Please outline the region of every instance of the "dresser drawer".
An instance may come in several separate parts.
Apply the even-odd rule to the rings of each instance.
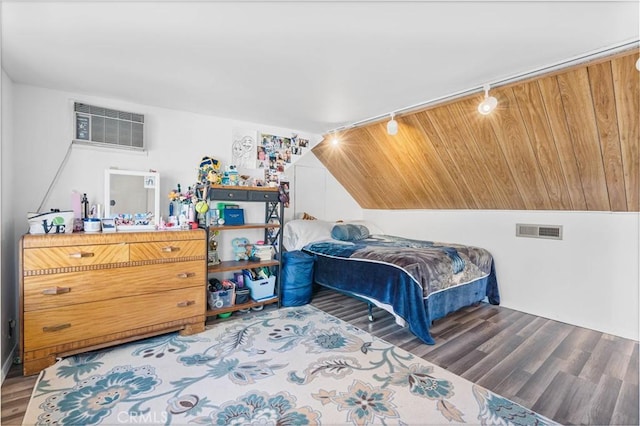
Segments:
[[[275,202],[279,201],[279,191],[268,191],[258,190],[256,191],[249,191],[249,200],[252,201]]]
[[[206,251],[204,238],[200,240],[185,240],[165,241],[138,243],[131,244],[130,249],[130,257],[131,261],[141,261],[148,260],[167,259],[189,257],[201,257],[205,255]]]
[[[211,189],[209,192],[209,199],[214,200],[218,200],[223,201],[227,200],[244,201],[248,200],[248,192],[250,191],[231,188],[229,189]]]
[[[120,244],[93,245],[61,246],[57,247],[37,248],[25,249],[23,253],[23,267],[24,271],[30,271],[57,268],[96,265],[114,263],[129,262],[129,245],[122,243]]]
[[[24,312],[30,311],[53,308],[127,296],[132,296],[190,287],[196,287],[203,288],[203,284],[206,280],[204,265],[203,261],[189,261],[191,262],[168,263],[113,269],[106,269],[48,275],[29,276],[24,278],[23,297]]]
[[[65,307],[26,312],[24,314],[24,350],[29,351],[98,337],[125,331],[188,318],[204,314],[206,308],[205,292],[202,287],[198,288],[189,288],[123,298],[119,298]]]

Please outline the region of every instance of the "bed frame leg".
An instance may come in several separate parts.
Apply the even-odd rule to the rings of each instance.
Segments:
[[[373,310],[373,305],[370,303],[368,303],[368,318],[370,322],[372,322],[374,321]]]

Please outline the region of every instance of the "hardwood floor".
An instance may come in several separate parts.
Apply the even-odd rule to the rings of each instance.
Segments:
[[[406,329],[396,325],[393,317],[382,309],[374,308],[375,321],[371,324],[367,318],[367,307],[365,303],[328,290],[321,290],[314,294],[313,305],[372,334],[554,420],[563,424],[616,425],[639,425],[639,346],[637,342],[495,306],[483,304],[466,308],[435,322],[431,329],[436,345],[425,345]],[[1,424],[6,425],[20,424],[37,376],[22,377],[19,366],[14,366],[2,386],[2,405]]]

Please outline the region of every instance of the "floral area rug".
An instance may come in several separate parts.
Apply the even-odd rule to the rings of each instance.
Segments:
[[[546,418],[371,335],[309,305],[302,307],[275,309],[217,324],[201,334],[183,337],[173,333],[104,350],[69,357],[44,370],[37,382],[24,419],[24,424],[71,424],[75,425],[114,424],[267,424],[293,425],[316,424],[334,425],[353,424],[417,425],[436,424],[545,425],[554,423]]]

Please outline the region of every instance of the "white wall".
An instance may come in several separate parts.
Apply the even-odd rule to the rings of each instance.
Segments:
[[[143,154],[124,151],[73,146],[67,162],[41,211],[52,209],[71,210],[71,191],[87,193],[90,203],[104,203],[104,170],[111,167],[134,170],[156,169],[160,174],[161,212],[168,216],[168,201],[166,194],[179,183],[185,188],[196,181],[199,162],[203,156],[211,156],[228,165],[231,160],[232,133],[234,128],[245,129],[286,136],[296,133],[310,141],[310,147],[320,140],[321,136],[261,124],[242,122],[216,117],[129,103],[117,100],[71,93],[18,84],[13,84],[9,90],[3,90],[2,165],[2,294],[3,313],[0,324],[3,335],[7,324],[5,314],[15,317],[17,309],[17,251],[19,238],[28,231],[26,212],[37,210],[69,147],[73,136],[73,101],[144,114],[148,153]],[[260,203],[245,203],[246,221],[251,222],[263,221],[264,205]],[[231,243],[223,241],[220,248],[224,259],[231,255]],[[232,231],[231,236],[245,236],[252,239],[261,239],[260,233],[237,235],[238,231]],[[5,349],[3,340],[2,362],[6,361]],[[285,217],[293,215],[291,208],[286,210]],[[261,172],[257,170],[253,174],[260,177]],[[8,79],[3,72],[3,83]]]
[[[249,129],[288,137],[294,132],[310,140],[311,147],[320,140],[321,136],[261,124],[242,122],[211,116],[134,104],[120,101],[16,84],[14,91],[14,127],[15,137],[13,162],[17,174],[12,182],[17,183],[21,194],[12,205],[12,215],[18,219],[14,235],[16,239],[28,230],[25,214],[38,208],[67,151],[73,135],[72,104],[74,100],[106,107],[144,114],[146,139],[148,152],[144,154],[116,150],[89,148],[78,145],[73,146],[69,159],[42,210],[46,211],[51,208],[70,209],[71,190],[88,194],[90,203],[104,203],[104,169],[111,167],[135,170],[155,169],[160,173],[161,213],[168,216],[168,200],[165,195],[179,183],[185,188],[195,182],[200,159],[204,156],[212,156],[227,165],[231,160],[232,132],[234,128]],[[260,221],[264,215],[263,206],[252,204],[245,213],[248,221]],[[259,176],[262,172],[255,170],[254,175]],[[292,214],[288,209],[286,215]]]
[[[0,356],[3,381],[11,366],[17,351],[18,341],[18,297],[16,267],[17,263],[15,241],[13,237],[13,227],[14,220],[11,210],[12,202],[16,195],[15,187],[12,177],[14,168],[12,162],[13,155],[12,142],[12,115],[13,83],[2,69],[1,75],[0,90],[1,113],[0,122],[0,165],[0,235],[1,239],[0,250],[0,331]],[[10,320],[16,321],[12,330],[9,326]]]
[[[331,221],[341,220],[362,219],[362,210],[355,200],[350,195],[326,169],[313,153],[300,159],[293,167],[295,205],[294,210],[296,218],[306,212],[319,219]]]
[[[406,211],[364,210],[364,218],[379,224],[386,233],[416,238],[447,242],[456,242],[484,247],[491,251],[495,259],[502,306],[623,337],[639,340],[640,213],[626,213],[531,211],[411,210]],[[561,241],[515,237],[515,223],[562,225],[564,235]]]

